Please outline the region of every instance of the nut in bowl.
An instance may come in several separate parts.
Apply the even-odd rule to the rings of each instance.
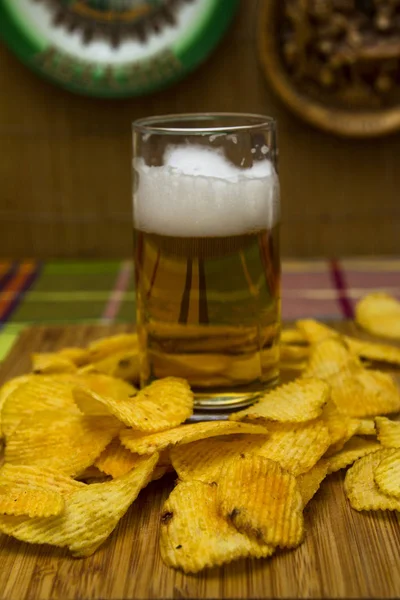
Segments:
[[[347,137],[375,137],[399,130],[400,126],[400,33],[399,22],[400,8],[397,2],[372,0],[367,2],[333,0],[329,2],[303,2],[299,0],[266,0],[260,4],[260,14],[258,22],[258,45],[261,64],[267,78],[273,89],[291,110],[308,122],[328,132]]]
[[[24,542],[65,547],[77,559],[92,555],[103,545],[127,511],[136,511],[137,497],[150,483],[171,492],[157,516],[161,557],[166,565],[192,574],[242,558],[273,559],[277,550],[292,550],[314,533],[303,513],[312,501],[319,508],[318,490],[332,474],[348,469],[343,488],[348,498],[348,510],[399,510],[400,486],[399,472],[400,422],[395,420],[400,413],[400,393],[391,375],[369,368],[374,355],[381,365],[385,357],[396,364],[396,347],[371,341],[360,341],[313,320],[304,320],[283,331],[281,345],[304,348],[299,368],[290,371],[293,381],[262,393],[257,403],[231,415],[228,420],[187,423],[193,411],[193,394],[186,380],[168,376],[137,390],[137,373],[124,371],[125,380],[100,371],[121,358],[121,352],[138,355],[136,334],[110,336],[97,341],[84,348],[65,348],[43,356],[35,352],[32,371],[7,381],[0,390],[0,425],[4,449],[0,477],[0,532]],[[169,474],[177,479],[173,491]],[[150,489],[146,501],[152,503],[153,493]],[[347,394],[349,386],[358,393]]]

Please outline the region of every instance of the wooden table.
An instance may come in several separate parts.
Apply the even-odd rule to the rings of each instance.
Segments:
[[[173,485],[173,476],[151,484],[140,495],[105,544],[92,556],[86,559],[72,559],[66,550],[45,546],[31,546],[0,534],[0,600],[99,600],[196,598],[253,599],[306,597],[317,598],[394,598],[400,596],[400,514],[388,512],[359,513],[351,509],[343,491],[343,471],[330,476],[324,481],[318,494],[305,511],[307,533],[305,542],[293,551],[279,551],[269,560],[240,560],[224,567],[205,571],[198,575],[188,576],[163,566],[159,552],[159,518],[162,506]],[[51,351],[66,345],[83,344],[97,337],[127,330],[125,325],[108,327],[80,326],[61,328],[38,327],[25,331],[0,369],[0,383],[29,369],[29,354],[34,351]],[[344,324],[339,327],[349,332],[355,328],[353,324]]]

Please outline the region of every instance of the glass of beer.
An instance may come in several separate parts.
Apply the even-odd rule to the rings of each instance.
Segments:
[[[272,118],[249,114],[216,113],[169,115],[138,120],[133,125],[133,179],[134,251],[137,323],[140,351],[141,386],[158,378],[175,376],[187,379],[194,391],[196,409],[211,411],[244,406],[254,401],[264,389],[277,383],[279,376],[280,290],[279,228],[280,214],[279,186],[277,168],[276,124]]]

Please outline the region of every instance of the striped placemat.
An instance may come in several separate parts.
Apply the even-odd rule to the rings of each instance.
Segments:
[[[21,329],[31,324],[55,324],[133,322],[135,318],[135,299],[133,285],[133,266],[131,261],[51,261],[43,262],[31,260],[17,261],[2,260],[0,264],[0,360],[6,355]],[[328,320],[352,318],[355,304],[359,298],[372,291],[386,291],[400,299],[400,258],[346,259],[337,260],[284,260],[282,280],[282,317],[287,320],[309,317]]]

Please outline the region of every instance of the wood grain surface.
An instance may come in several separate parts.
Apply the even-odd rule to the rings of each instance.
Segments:
[[[362,255],[369,254],[400,254],[399,215],[400,170],[398,166],[400,147],[400,135],[369,141],[347,141],[330,136],[310,127],[292,114],[275,95],[260,66],[256,43],[256,33],[260,9],[266,0],[241,0],[238,14],[227,34],[206,63],[174,87],[149,96],[116,101],[87,98],[67,92],[43,80],[23,66],[4,46],[0,47],[0,146],[5,149],[0,162],[0,255],[16,258],[31,256],[38,258],[120,258],[132,255],[131,174],[131,123],[134,119],[154,114],[217,111],[257,112],[270,115],[278,119],[279,171],[282,187],[282,254],[287,257]]]
[[[173,477],[152,483],[142,492],[106,543],[90,558],[73,560],[66,551],[48,546],[31,546],[0,534],[0,600],[101,600],[199,598],[237,599],[290,598],[395,598],[400,596],[400,523],[395,512],[358,513],[350,508],[343,491],[343,473],[337,473],[325,479],[320,490],[305,512],[307,534],[305,542],[296,550],[279,552],[269,560],[241,560],[221,568],[208,570],[196,576],[187,576],[164,566],[159,555],[159,518],[163,503],[173,486]],[[82,344],[104,335],[127,330],[127,326],[109,326],[39,327],[25,330],[0,369],[0,383],[27,370],[29,366],[29,354],[34,351],[50,351],[67,345]],[[354,324],[343,324],[339,328],[354,333]]]

